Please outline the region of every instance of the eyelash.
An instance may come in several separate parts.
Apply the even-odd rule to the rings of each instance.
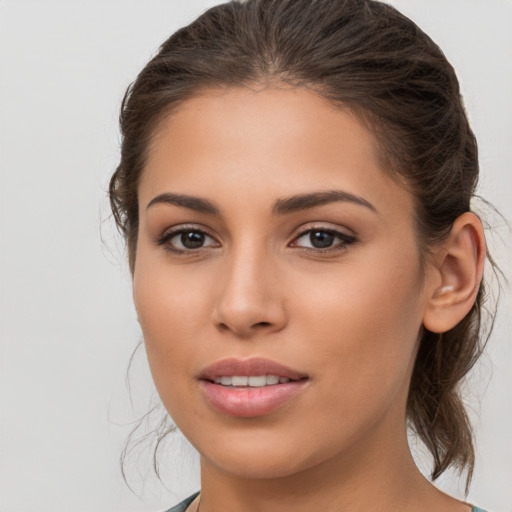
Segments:
[[[310,227],[298,233],[288,247],[296,247],[305,252],[317,254],[322,254],[344,250],[358,241],[356,237],[334,229],[322,227]],[[170,241],[174,238],[185,233],[193,233],[216,240],[204,230],[194,227],[183,226],[179,228],[165,233],[155,240],[156,245],[163,246],[164,250],[179,255],[188,255],[197,254],[206,250],[210,250],[210,246],[203,246],[196,248],[179,249],[171,245]],[[324,248],[306,247],[296,246],[295,242],[300,239],[315,232],[329,235],[342,241]]]
[[[201,251],[208,250],[209,246],[205,246],[194,249],[179,249],[171,245],[170,241],[174,238],[184,233],[196,233],[214,240],[215,239],[204,230],[191,226],[189,227],[183,226],[169,232],[166,232],[155,240],[156,245],[163,246],[164,250],[179,255],[183,255],[196,254]]]
[[[323,254],[332,252],[343,251],[349,246],[355,244],[358,239],[354,236],[331,228],[319,227],[313,226],[315,227],[310,227],[300,232],[294,239],[290,245],[293,247],[294,242],[304,237],[313,233],[320,233],[329,235],[339,239],[340,241],[326,248],[304,247],[298,246],[302,251],[317,254]]]

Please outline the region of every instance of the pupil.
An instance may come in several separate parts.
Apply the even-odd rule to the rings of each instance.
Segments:
[[[330,247],[332,244],[334,239],[334,235],[330,233],[323,231],[317,231],[310,234],[310,240],[313,247],[318,248],[323,248]]]
[[[204,234],[196,232],[182,232],[181,235],[181,241],[184,247],[191,249],[198,248],[202,246],[204,242]]]

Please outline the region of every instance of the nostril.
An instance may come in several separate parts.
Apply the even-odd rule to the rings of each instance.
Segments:
[[[271,325],[271,323],[269,322],[263,321],[265,322],[260,322],[253,325],[253,327],[267,327]]]

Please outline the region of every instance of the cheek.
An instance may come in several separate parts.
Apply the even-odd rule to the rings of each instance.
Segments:
[[[170,268],[157,259],[145,256],[142,249],[134,274],[133,297],[143,334],[148,359],[155,384],[163,402],[171,413],[176,398],[186,396],[191,379],[190,368],[194,366],[194,358],[197,349],[198,333],[211,319],[211,311],[204,281],[198,275],[179,268]]]
[[[294,296],[306,298],[296,304],[297,318],[300,323],[296,330],[309,334],[301,338],[310,345],[311,363],[322,379],[336,391],[342,400],[360,404],[378,397],[384,402],[394,395],[400,386],[406,385],[414,358],[417,339],[421,324],[422,314],[420,266],[414,258],[399,258],[391,251],[387,254],[382,250],[379,255],[341,268],[328,279],[322,280],[324,286],[313,288],[312,281]],[[305,294],[306,289],[314,289],[314,293]],[[413,249],[409,254],[415,255]]]
[[[161,339],[171,339],[178,336],[184,346],[191,340],[200,320],[205,314],[205,297],[195,291],[194,283],[185,284],[180,281],[184,279],[177,276],[174,280],[172,274],[164,272],[146,272],[140,271],[134,280],[134,301],[144,335],[146,343],[150,345],[157,345]]]
[[[201,322],[205,323],[211,316],[210,298],[208,292],[210,288],[208,283],[213,277],[208,268],[196,266],[169,264],[168,256],[163,250],[156,250],[146,242],[139,244],[137,251],[137,263],[135,269],[133,281],[133,298],[146,343],[151,350],[167,350],[173,348],[186,347],[193,339]],[[180,344],[169,343],[172,339],[180,339]]]

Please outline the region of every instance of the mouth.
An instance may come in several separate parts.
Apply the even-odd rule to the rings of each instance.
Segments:
[[[201,372],[199,377],[200,387],[207,403],[215,410],[225,415],[246,418],[265,415],[269,414],[293,400],[306,388],[310,379],[308,375],[273,361],[260,358],[255,358],[243,360],[231,358],[218,361]]]
[[[294,380],[283,376],[273,375],[261,375],[257,376],[226,376],[216,377],[213,382],[222,386],[242,388],[246,387],[257,388],[287,383]]]

